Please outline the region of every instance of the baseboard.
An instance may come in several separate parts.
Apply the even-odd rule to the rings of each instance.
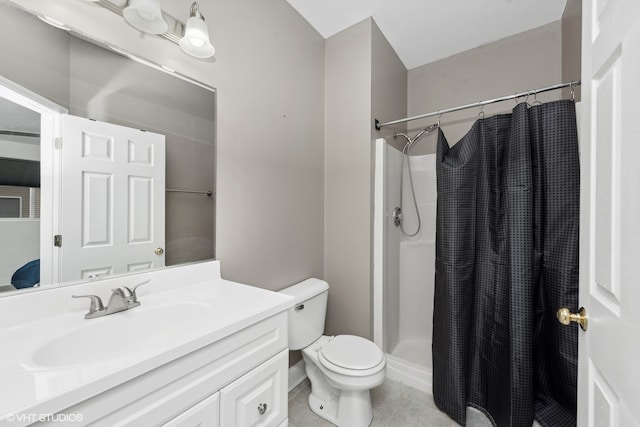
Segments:
[[[290,367],[288,371],[288,390],[289,392],[295,388],[295,387],[301,383],[307,378],[305,368],[305,364],[304,359],[300,359],[297,363]]]
[[[432,393],[432,372],[423,367],[401,359],[389,354],[386,354],[387,368],[387,378],[400,381],[412,387],[425,392]]]

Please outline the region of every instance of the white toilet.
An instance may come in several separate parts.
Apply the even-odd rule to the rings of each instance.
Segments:
[[[370,425],[372,418],[372,411],[369,390],[383,383],[386,363],[384,353],[372,342],[364,338],[351,335],[323,336],[326,309],[329,285],[324,281],[312,278],[279,291],[296,298],[295,306],[288,312],[289,348],[293,350],[301,350],[306,366],[306,373],[311,383],[311,393],[309,397],[309,405],[313,412],[325,419],[339,426],[357,427]]]

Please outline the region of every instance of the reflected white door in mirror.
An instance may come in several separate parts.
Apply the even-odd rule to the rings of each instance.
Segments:
[[[165,137],[155,133],[63,114],[62,144],[60,148],[62,165],[62,183],[61,264],[60,281],[65,282],[164,267],[164,252],[156,249],[165,247]]]
[[[29,200],[30,204],[39,205],[38,215],[4,215],[0,209],[0,228],[5,239],[0,260],[0,291],[36,287],[40,284],[58,284],[165,267],[165,135],[69,115],[65,109],[0,76],[0,95],[3,111],[0,126],[3,135],[21,133],[13,130],[25,125],[26,116],[39,128],[39,143],[0,136],[0,161],[23,161],[27,152],[36,152],[37,192],[27,189],[32,198],[39,196],[39,201]],[[18,197],[2,194],[22,186],[20,176],[26,172],[17,165],[15,174],[0,173],[0,197]]]

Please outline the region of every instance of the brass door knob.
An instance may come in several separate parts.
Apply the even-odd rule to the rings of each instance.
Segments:
[[[557,313],[557,318],[561,324],[565,325],[569,325],[572,321],[578,323],[583,331],[586,331],[588,327],[588,323],[586,309],[583,307],[580,308],[577,314],[571,313],[569,309],[565,307],[558,310]]]
[[[157,255],[162,255],[164,253],[164,249],[160,247],[159,247],[155,249],[154,252]]]

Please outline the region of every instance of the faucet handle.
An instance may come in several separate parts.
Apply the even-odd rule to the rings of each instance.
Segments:
[[[127,301],[131,299],[133,295],[132,291],[127,287],[125,286],[121,286],[123,287],[116,288],[111,290],[113,294],[115,294],[127,300]]]
[[[131,301],[133,302],[137,302],[137,297],[136,292],[137,288],[150,282],[151,279],[147,279],[147,280],[141,282],[136,285],[130,290],[132,294],[132,298]]]
[[[91,301],[88,315],[94,313],[98,311],[104,310],[104,306],[100,297],[96,295],[72,295],[72,298],[89,298]]]

